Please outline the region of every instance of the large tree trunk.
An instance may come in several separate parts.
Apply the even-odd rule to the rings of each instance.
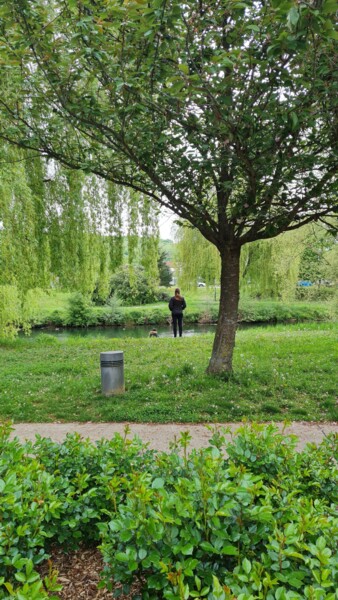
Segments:
[[[226,246],[221,254],[221,284],[219,313],[212,353],[207,371],[211,374],[230,374],[232,371],[232,361],[237,325],[238,314],[239,294],[240,246]]]

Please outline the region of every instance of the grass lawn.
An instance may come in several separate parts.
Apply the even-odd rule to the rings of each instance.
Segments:
[[[238,332],[234,361],[234,377],[228,382],[208,376],[205,371],[211,351],[213,335],[176,339],[167,338],[123,339],[91,339],[75,338],[61,341],[47,335],[7,342],[0,344],[0,418],[12,419],[16,422],[74,421],[194,422],[219,422],[242,420],[305,420],[316,421],[337,420],[337,323],[321,323],[271,327],[263,330],[256,328]],[[125,359],[126,394],[117,397],[105,398],[101,393],[99,353],[107,350],[123,350]]]

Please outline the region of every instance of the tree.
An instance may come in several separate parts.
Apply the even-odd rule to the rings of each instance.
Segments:
[[[331,235],[330,230],[322,228],[317,225],[311,225],[309,229],[305,248],[302,254],[301,259],[299,278],[304,280],[308,280],[314,283],[320,284],[326,281],[333,283],[337,280],[337,275],[334,268],[338,251],[338,239]]]
[[[168,259],[168,256],[165,250],[161,250],[159,253],[158,260],[157,262],[160,282],[161,286],[169,287],[172,282],[172,273],[167,263]]]
[[[181,3],[176,0],[65,0],[0,0],[1,67],[0,137],[54,158],[71,167],[95,173],[106,179],[145,194],[197,227],[205,238],[216,246],[221,258],[220,308],[212,355],[208,369],[212,373],[230,373],[237,323],[240,254],[243,244],[271,237],[332,214],[336,206],[334,191],[337,163],[335,145],[337,85],[333,81],[335,55],[333,22],[335,7],[334,0],[245,0],[191,0]]]
[[[296,292],[296,285],[299,278],[299,267],[306,239],[309,233],[307,225],[297,230],[285,233],[271,239],[257,241],[247,245],[242,248],[240,266],[240,292],[252,297],[281,299],[286,300],[294,299]],[[196,282],[201,278],[207,285],[212,286],[219,280],[220,268],[220,258],[216,248],[202,237],[198,230],[181,226],[177,233],[176,256],[177,260],[178,282],[183,288],[196,287]]]
[[[43,157],[4,143],[0,149],[0,284],[16,285],[22,297],[29,291],[38,287],[45,289],[58,282],[59,288],[90,294],[95,290],[95,298],[102,303],[109,296],[111,275],[123,261],[123,244],[122,215],[124,210],[129,216],[126,231],[128,239],[134,238],[137,246],[142,246],[139,258],[148,275],[157,279],[157,254],[158,234],[157,211],[148,198],[141,198],[135,193],[133,197],[124,190],[93,175],[85,176],[83,172],[64,168],[52,161],[48,163]]]
[[[153,280],[148,279],[144,270],[143,267],[135,267],[125,265],[115,272],[111,280],[111,295],[117,297],[125,305],[139,305],[152,303],[157,300],[157,295]]]

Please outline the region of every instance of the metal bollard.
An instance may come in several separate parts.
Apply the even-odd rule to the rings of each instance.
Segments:
[[[124,359],[122,351],[112,351],[110,352],[104,352],[100,353],[101,377],[102,391],[105,396],[124,393],[125,389],[124,380]]]

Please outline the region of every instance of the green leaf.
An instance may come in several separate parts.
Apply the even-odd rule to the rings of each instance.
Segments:
[[[244,558],[243,562],[242,560],[242,565],[243,569],[246,574],[249,574],[251,570],[251,563],[248,559]]]
[[[238,549],[235,546],[231,545],[227,545],[223,547],[221,553],[227,555],[238,555],[239,553]]]
[[[298,9],[296,7],[292,7],[288,14],[287,20],[288,22],[289,28],[292,29],[296,26],[299,20],[300,16]]]
[[[322,13],[325,14],[334,14],[337,10],[337,0],[325,0],[323,5],[322,8]]]
[[[296,113],[291,111],[290,116],[292,126],[292,130],[298,129],[297,128],[299,124],[298,118]]]
[[[192,555],[194,547],[193,544],[190,543],[182,547],[181,550],[182,554],[187,555]]]
[[[186,64],[182,63],[178,65],[179,70],[183,72],[183,73],[188,75],[189,73],[189,66]]]
[[[128,563],[129,561],[129,556],[125,553],[121,552],[117,552],[115,556],[116,560],[120,562]]]
[[[10,593],[11,596],[14,596],[15,594],[14,589],[11,583],[7,582],[5,582],[4,585],[9,593]]]
[[[316,546],[319,550],[323,551],[326,546],[326,541],[324,537],[322,536],[320,536],[316,541]]]
[[[200,545],[201,548],[207,552],[209,552],[218,554],[218,553],[217,549],[208,542],[202,542]]]
[[[163,478],[157,477],[159,478],[154,479],[154,481],[152,483],[152,488],[155,489],[161,489],[163,488],[165,483]]]
[[[228,58],[229,57],[225,57],[221,60],[220,64],[225,67],[228,68],[233,68],[234,66],[234,65],[233,61]]]

